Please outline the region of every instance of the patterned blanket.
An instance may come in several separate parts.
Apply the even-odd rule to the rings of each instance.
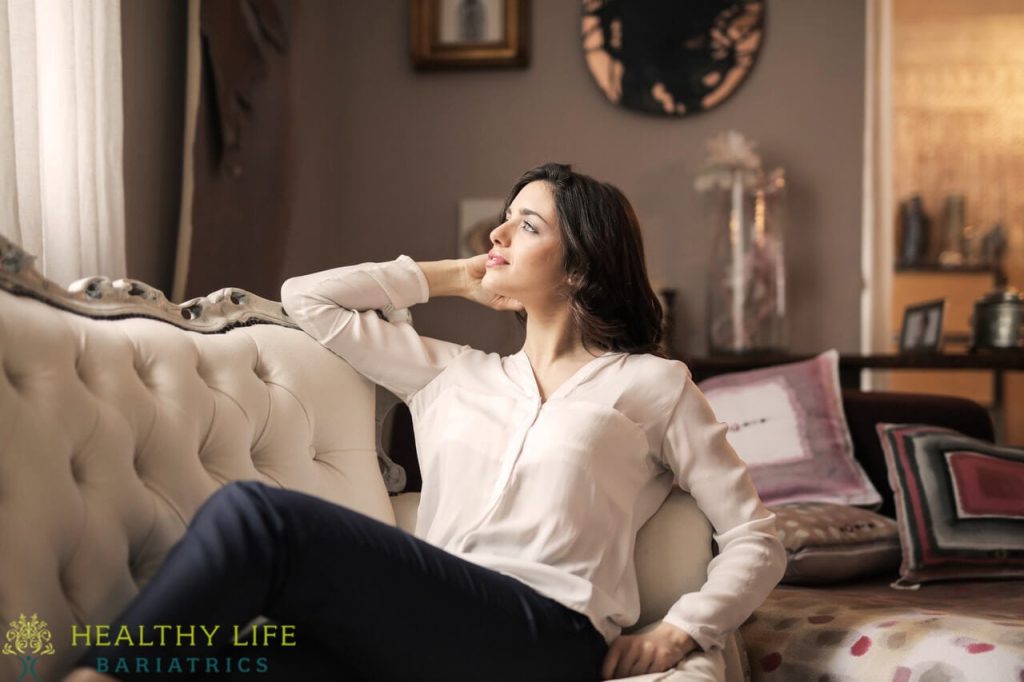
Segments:
[[[1000,580],[924,584],[917,590],[899,590],[888,587],[894,576],[854,584],[823,587],[779,586],[740,629],[748,650],[753,681],[818,682],[941,682],[968,681],[989,682],[1024,682],[1024,580]]]

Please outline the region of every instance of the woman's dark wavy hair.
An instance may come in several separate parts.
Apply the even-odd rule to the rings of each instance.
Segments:
[[[661,347],[663,310],[659,299],[651,287],[646,270],[641,230],[631,203],[617,187],[572,170],[569,164],[548,163],[527,171],[517,181],[505,200],[501,220],[517,195],[529,183],[540,180],[550,183],[554,195],[563,247],[563,271],[572,276],[572,283],[564,285],[563,292],[570,301],[571,316],[576,329],[581,330],[583,346],[608,351],[651,354],[667,357]],[[525,324],[526,312],[516,312],[517,318]]]

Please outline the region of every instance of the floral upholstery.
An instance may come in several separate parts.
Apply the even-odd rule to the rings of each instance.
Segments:
[[[752,680],[797,682],[805,680],[903,682],[930,682],[1024,680],[1024,580],[1009,580],[932,583],[915,590],[895,590],[888,587],[892,574],[846,586],[808,587],[781,585],[740,629],[748,650]]]

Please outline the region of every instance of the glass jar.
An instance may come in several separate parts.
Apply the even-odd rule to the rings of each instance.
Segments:
[[[782,170],[777,169],[766,176],[759,174],[753,182],[749,174],[738,168],[731,175],[731,181],[706,190],[707,214],[713,235],[707,287],[706,324],[708,352],[713,355],[784,351],[787,345],[785,268],[783,251],[784,201],[785,182]]]

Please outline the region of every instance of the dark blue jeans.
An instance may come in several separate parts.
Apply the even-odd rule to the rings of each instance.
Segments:
[[[607,644],[586,616],[544,596],[516,579],[461,559],[406,532],[348,508],[306,494],[244,480],[224,485],[201,506],[181,541],[172,548],[159,570],[110,627],[109,645],[90,647],[78,662],[127,680],[308,680],[568,681],[598,680]],[[246,646],[246,624],[261,614],[278,628],[269,646]],[[140,647],[137,641],[112,644],[124,624],[136,638],[141,632],[154,646]],[[174,639],[194,625],[195,639]],[[165,643],[158,641],[156,625],[164,626]],[[166,672],[174,657],[182,668]],[[214,635],[209,640],[199,626]]]

